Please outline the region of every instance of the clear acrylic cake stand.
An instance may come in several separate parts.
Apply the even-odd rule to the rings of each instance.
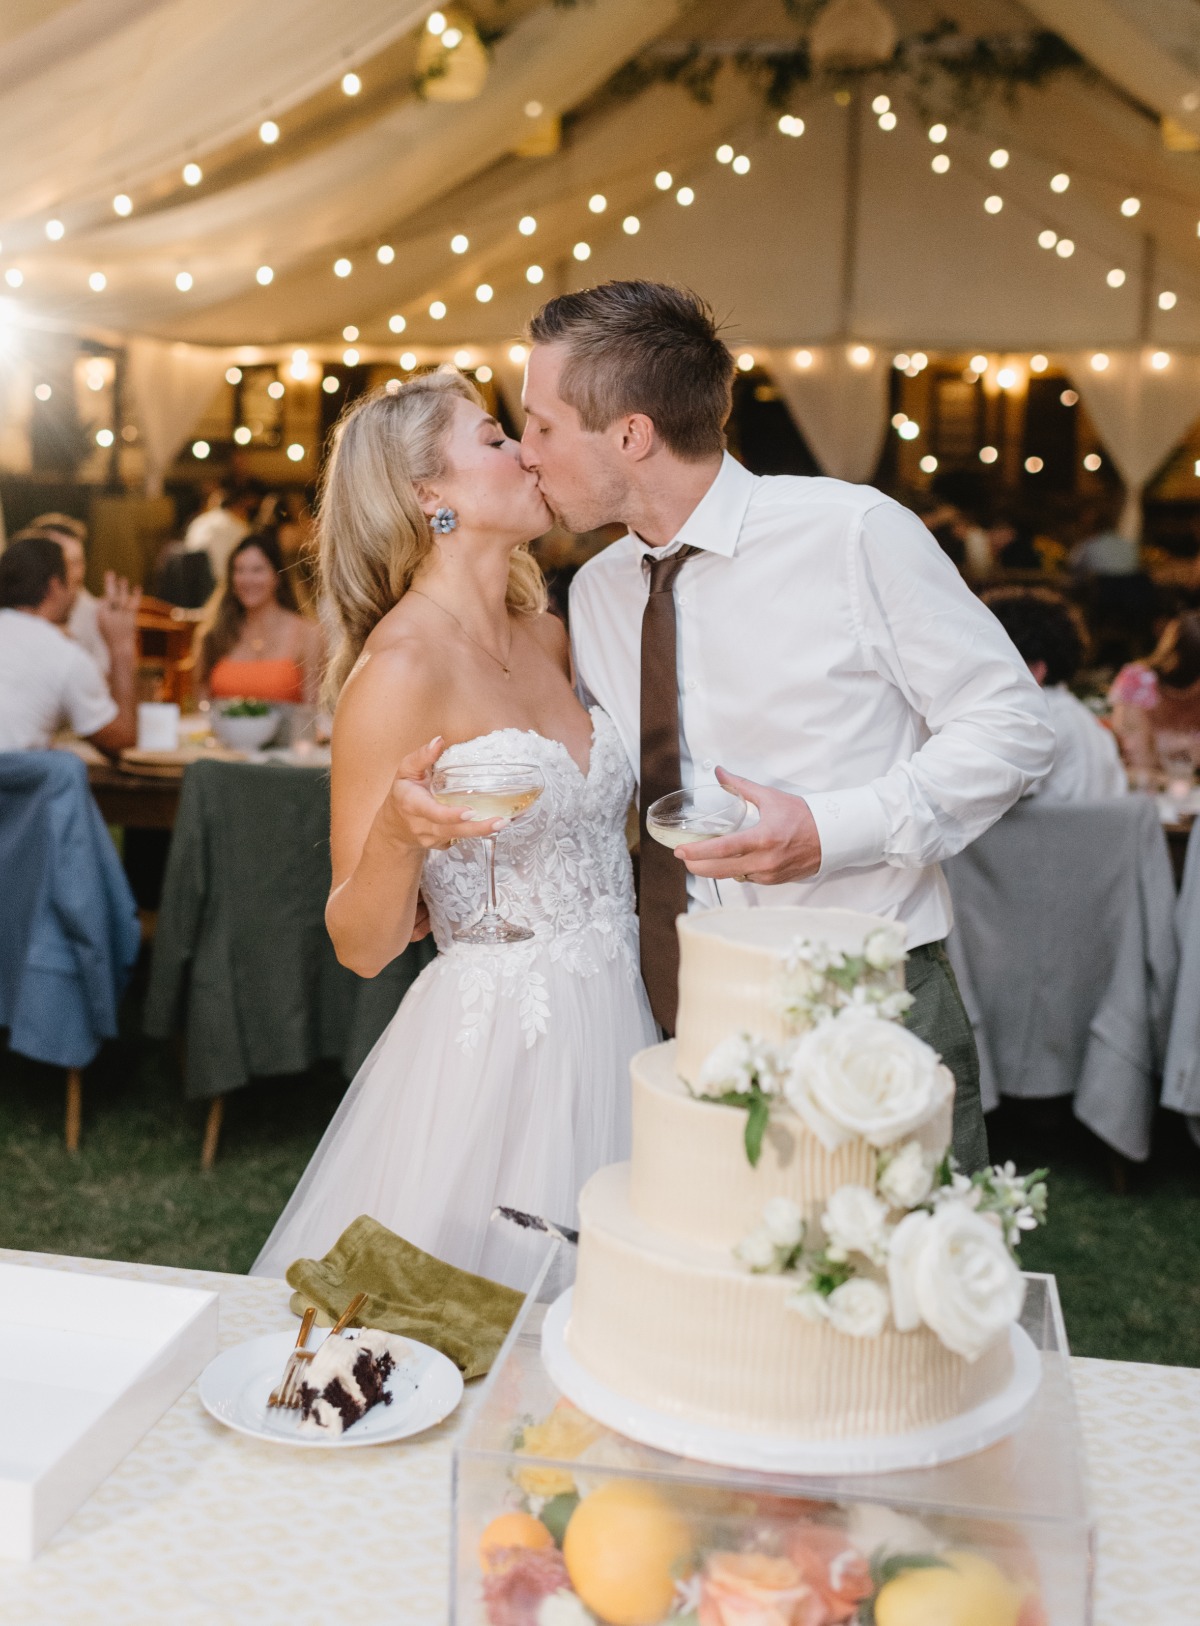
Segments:
[[[1054,1277],[1029,1274],[1022,1326],[1040,1366],[1040,1382],[1013,1432],[969,1456],[932,1466],[876,1472],[789,1472],[731,1468],[649,1446],[607,1427],[582,1462],[516,1452],[524,1428],[547,1417],[564,1398],[542,1359],[542,1334],[549,1307],[561,1296],[574,1271],[574,1250],[555,1241],[548,1249],[544,1267],[468,1417],[454,1459],[454,1547],[451,1618],[454,1626],[486,1626],[478,1561],[479,1535],[496,1514],[524,1505],[530,1469],[575,1478],[581,1491],[606,1479],[625,1477],[653,1484],[664,1496],[685,1505],[703,1543],[705,1508],[711,1508],[711,1541],[729,1546],[739,1519],[746,1519],[745,1544],[753,1543],[752,1520],[765,1505],[794,1508],[807,1518],[824,1503],[833,1517],[891,1520],[899,1531],[918,1524],[944,1544],[985,1553],[1003,1568],[1034,1572],[1051,1626],[1090,1626],[1093,1537],[1066,1338]]]

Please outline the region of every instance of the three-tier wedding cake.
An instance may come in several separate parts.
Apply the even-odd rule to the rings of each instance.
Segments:
[[[965,1178],[949,1159],[954,1081],[935,1053],[904,1027],[903,932],[884,920],[840,910],[765,908],[681,916],[678,1037],[633,1059],[633,1160],[599,1170],[582,1192],[579,1262],[565,1342],[578,1366],[613,1392],[668,1415],[721,1429],[829,1440],[905,1433],[954,1418],[1004,1389],[1012,1373],[1011,1325],[1020,1313],[1024,1285],[1010,1249],[1041,1209],[1045,1191],[1005,1169]]]

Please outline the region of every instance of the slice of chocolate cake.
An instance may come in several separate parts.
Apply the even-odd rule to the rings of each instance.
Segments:
[[[302,1432],[341,1434],[378,1404],[391,1405],[391,1396],[386,1389],[387,1379],[408,1351],[406,1340],[379,1330],[367,1329],[326,1339],[316,1353],[300,1386]]]

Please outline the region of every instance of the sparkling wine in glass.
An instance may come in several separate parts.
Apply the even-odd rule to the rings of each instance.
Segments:
[[[544,790],[543,774],[537,766],[519,763],[465,764],[435,769],[430,788],[435,800],[445,806],[466,810],[481,820],[517,818],[533,806]],[[496,944],[526,941],[535,934],[529,929],[507,921],[499,911],[495,873],[497,833],[482,836],[485,852],[486,902],[483,914],[472,924],[454,931],[454,941],[477,944]]]
[[[652,838],[670,848],[730,834],[740,828],[747,814],[747,804],[741,797],[716,783],[669,793],[653,802],[646,813],[647,831]]]

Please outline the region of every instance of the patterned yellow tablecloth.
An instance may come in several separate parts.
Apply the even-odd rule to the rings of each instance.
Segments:
[[[358,1626],[444,1626],[447,1617],[450,1455],[457,1419],[401,1446],[344,1453],[287,1451],[232,1433],[208,1417],[192,1388],[182,1397],[31,1565],[0,1565],[0,1622],[59,1626],[311,1626],[342,1619]],[[1095,1626],[1200,1626],[1200,1371],[1079,1359],[1074,1365],[1100,1532]],[[282,1284],[253,1278],[0,1250],[0,1260],[211,1289],[221,1294],[221,1347],[294,1326]]]

